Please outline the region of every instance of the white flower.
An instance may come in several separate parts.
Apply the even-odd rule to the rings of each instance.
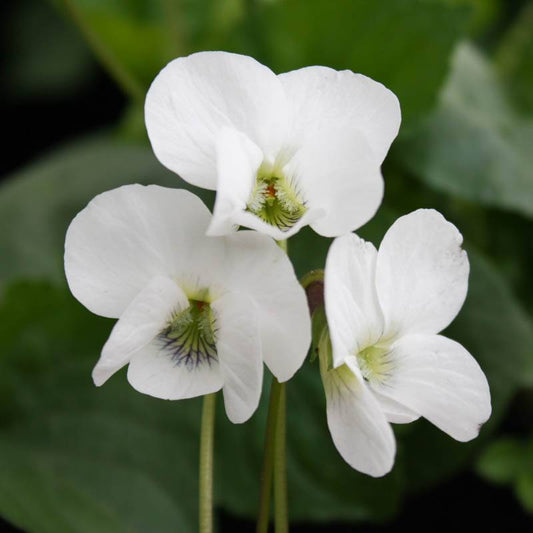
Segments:
[[[310,343],[310,323],[305,295],[296,278],[291,264],[286,255],[270,238],[252,231],[242,231],[223,238],[206,237],[205,232],[211,217],[205,205],[190,192],[153,186],[130,185],[98,195],[75,218],[68,229],[65,246],[65,270],[70,289],[76,298],[92,312],[106,317],[119,318],[93,371],[94,384],[101,385],[114,373],[129,362],[128,381],[139,391],[163,399],[183,399],[211,393],[222,388],[228,417],[234,422],[246,421],[257,407],[261,391],[263,359],[280,382],[288,380],[303,363]]]
[[[378,251],[371,244],[351,234],[336,239],[329,250],[325,276],[325,302],[332,347],[331,362],[322,349],[321,368],[326,391],[328,424],[335,444],[341,455],[353,468],[374,476],[384,475],[392,468],[395,452],[395,439],[389,423],[408,423],[422,416],[460,442],[477,437],[481,425],[490,417],[491,409],[488,383],[478,364],[462,345],[439,334],[454,318],[461,308],[467,293],[469,265],[466,253],[461,249],[462,237],[455,227],[434,210],[418,210],[397,220],[386,233]]]
[[[323,236],[338,236],[358,228],[373,216],[382,201],[383,185],[380,166],[400,126],[400,108],[396,96],[382,85],[363,75],[316,66],[304,68],[276,76],[273,72],[250,57],[222,52],[202,52],[172,61],[156,77],[147,95],[145,109],[146,126],[156,156],[166,166],[194,185],[217,190],[213,220],[209,228],[210,235],[220,235],[232,232],[237,225],[261,231],[279,240],[288,238],[307,224]]]

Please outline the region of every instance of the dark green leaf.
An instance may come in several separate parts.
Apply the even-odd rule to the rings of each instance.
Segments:
[[[531,513],[533,513],[533,471],[528,471],[530,472],[525,472],[520,476],[516,486],[516,493],[521,503],[525,509]]]
[[[183,0],[179,2],[168,0],[116,0],[112,2],[105,0],[68,0],[72,7],[98,41],[114,59],[119,64],[140,84],[141,88],[147,88],[155,76],[170,60],[200,49],[220,49],[226,34],[231,32],[235,25],[244,15],[244,0]],[[63,1],[53,0],[59,8],[64,8]]]
[[[257,29],[265,61],[277,71],[282,72],[310,65],[324,65],[339,69],[348,69],[365,74],[385,84],[399,96],[404,120],[408,121],[430,110],[447,71],[449,56],[457,39],[461,36],[469,21],[469,10],[458,3],[434,0],[403,0],[398,2],[355,0],[289,0],[281,2],[263,2],[264,9],[257,15],[261,26]]]
[[[506,437],[490,443],[478,460],[476,469],[479,474],[490,481],[497,483],[510,483],[516,480],[524,467],[526,451],[522,442],[514,438]]]
[[[506,33],[496,52],[496,66],[510,89],[510,93],[520,108],[531,114],[533,113],[533,4],[527,2],[516,22]]]
[[[394,156],[405,163],[414,174],[429,185],[441,191],[463,197],[478,203],[517,211],[528,216],[533,216],[533,153],[530,148],[533,143],[533,122],[524,120],[515,114],[488,61],[470,45],[462,44],[454,57],[452,73],[442,94],[439,107],[419,130],[395,145]]]

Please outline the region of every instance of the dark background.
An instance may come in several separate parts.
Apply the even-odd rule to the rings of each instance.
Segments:
[[[54,89],[22,90],[25,78],[23,73],[14,81],[12,75],[22,57],[32,53],[31,47],[24,49],[22,36],[18,33],[20,24],[29,23],[24,10],[39,10],[39,20],[49,20],[66,34],[61,37],[61,43],[72,41],[78,46],[85,46],[74,28],[59,16],[46,2],[5,2],[0,3],[0,16],[2,31],[0,106],[4,144],[0,161],[0,175],[2,179],[62,143],[89,132],[104,129],[116,123],[122,117],[127,105],[126,97],[88,51],[83,65],[84,75],[78,77],[61,90]],[[482,531],[531,531],[533,523],[508,487],[489,484],[472,472],[467,471],[421,494],[408,496],[403,509],[393,521],[378,526],[360,522],[355,526],[329,523],[324,525],[294,524],[292,530],[298,532],[317,532],[328,531],[339,533],[352,531],[365,532],[390,531],[466,531],[475,528]],[[532,429],[531,393],[521,393],[513,402],[497,434],[526,437]],[[488,39],[510,24],[525,2],[519,1],[504,2],[499,22],[494,24]],[[220,531],[254,531],[253,523],[220,512]],[[3,531],[18,531],[6,523],[2,522]],[[34,31],[39,32],[44,28],[37,26]]]

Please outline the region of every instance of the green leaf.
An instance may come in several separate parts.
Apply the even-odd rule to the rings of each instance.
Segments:
[[[355,0],[288,0],[280,2],[264,2],[257,16],[258,24],[256,31],[262,52],[262,58],[279,73],[310,65],[324,65],[339,69],[348,69],[365,74],[383,83],[398,95],[405,121],[410,121],[431,109],[448,68],[448,59],[455,43],[463,33],[469,21],[469,10],[461,4],[435,0],[403,0],[399,2]]]
[[[178,54],[179,39],[183,36],[172,27],[172,22],[177,15],[171,2],[160,0],[153,2],[141,0],[116,0],[112,2],[104,0],[70,0],[66,2],[59,0],[51,0],[67,15],[74,15],[75,21],[84,25],[84,29],[90,33],[114,60],[140,83],[143,88],[147,88],[155,75],[167,62]]]
[[[490,444],[479,459],[477,463],[477,470],[480,475],[493,483],[514,485],[516,496],[527,511],[533,512],[533,437],[526,440],[508,437],[503,437]]]
[[[183,0],[179,2],[168,0],[115,0],[111,3],[107,0],[71,0],[67,2],[60,0],[52,0],[64,13],[75,12],[78,25],[81,22],[110,57],[135,79],[142,89],[147,89],[155,76],[168,62],[176,57],[186,55],[196,50],[222,48],[221,44],[245,14],[243,0]]]
[[[523,444],[517,439],[508,437],[502,438],[490,443],[478,460],[476,468],[478,473],[483,477],[495,483],[510,483],[516,480],[523,470],[525,459],[525,450]]]
[[[525,120],[515,114],[488,61],[470,45],[463,44],[454,56],[452,73],[441,95],[439,107],[422,127],[396,144],[393,153],[412,173],[435,189],[465,198],[478,203],[516,211],[528,216],[533,216],[533,179],[531,171],[533,164],[533,121]]]
[[[9,229],[0,233],[0,284],[14,277],[44,277],[56,281],[64,281],[62,258],[64,238],[68,225],[74,216],[96,195],[107,190],[130,183],[150,184],[155,183],[163,186],[192,188],[158,163],[148,146],[120,143],[108,135],[81,141],[63,148],[51,155],[8,178],[0,187],[0,227]],[[204,200],[212,197],[205,191],[199,191]]]
[[[533,471],[525,472],[520,476],[516,486],[516,494],[524,508],[531,513],[533,513]]]
[[[527,2],[515,23],[504,36],[496,52],[495,58],[497,70],[505,80],[511,94],[519,108],[531,114],[533,113],[533,4]]]

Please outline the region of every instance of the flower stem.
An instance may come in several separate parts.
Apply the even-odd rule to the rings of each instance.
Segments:
[[[213,461],[214,439],[216,393],[212,393],[204,396],[203,403],[201,427],[200,446],[199,481],[199,529],[200,533],[213,533]]]
[[[261,479],[261,491],[257,525],[256,530],[257,533],[267,533],[268,529],[273,471],[275,448],[275,439],[282,386],[274,377],[270,389],[270,396],[267,420],[263,464]]]
[[[113,53],[93,30],[91,26],[87,21],[82,12],[73,0],[63,0],[63,4],[67,12],[82,33],[93,52],[126,94],[134,100],[140,103],[144,102],[144,96],[145,90],[135,77],[119,62]]]
[[[285,384],[279,384],[280,389],[279,396],[278,414],[276,427],[274,449],[274,510],[275,533],[288,533],[289,529],[288,518],[287,474],[286,469],[286,391]]]
[[[272,483],[274,479],[275,533],[288,533],[288,525],[287,485],[286,474],[286,401],[285,384],[279,382],[273,377],[270,390],[270,396],[266,430],[263,463],[261,478],[261,490],[256,533],[267,533],[269,524]],[[287,253],[288,249],[288,240],[277,241],[278,246]]]

